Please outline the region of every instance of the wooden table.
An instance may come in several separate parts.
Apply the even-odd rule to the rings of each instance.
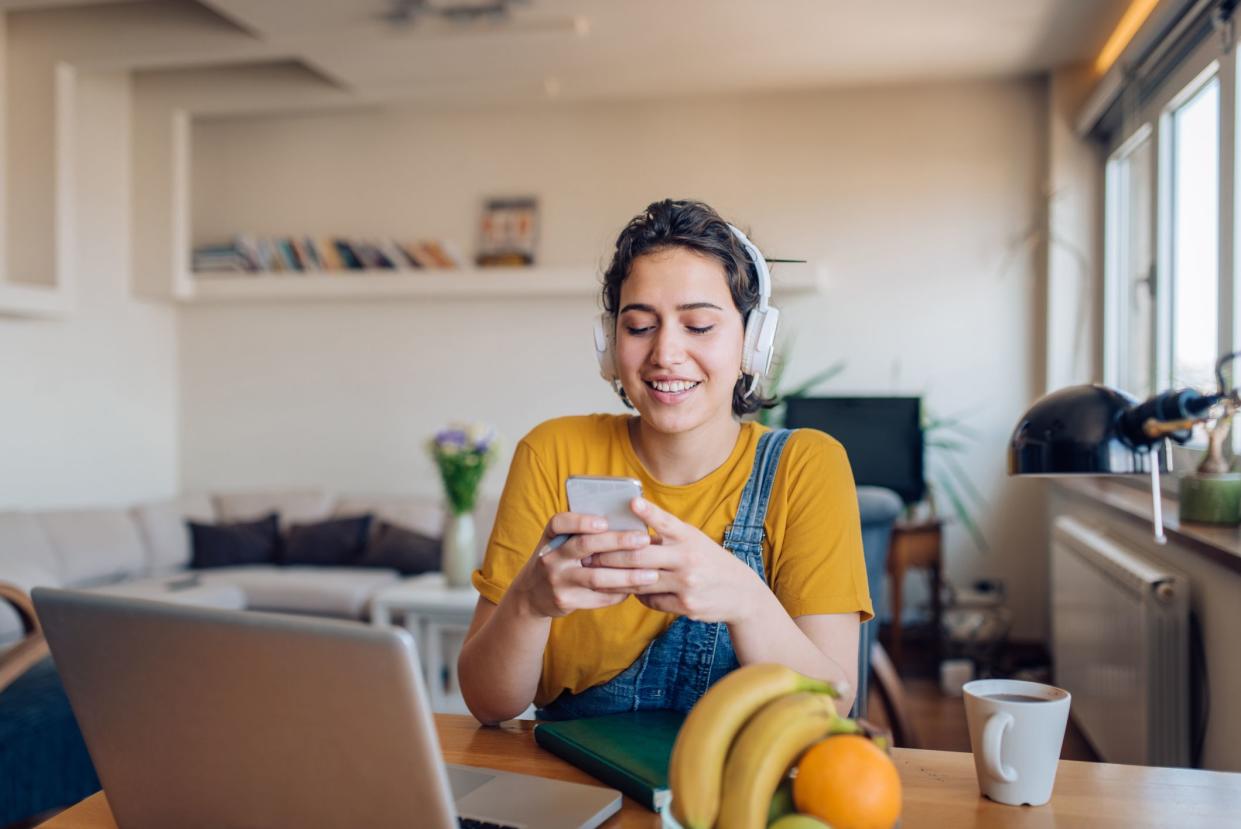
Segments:
[[[890,590],[889,652],[894,665],[899,669],[902,664],[902,622],[904,577],[907,570],[915,568],[927,568],[931,576],[931,590],[933,643],[938,647],[941,624],[940,596],[942,579],[942,522],[937,519],[923,522],[896,522],[891,537],[887,562]]]
[[[1221,827],[1238,825],[1241,808],[1241,774],[1067,761],[1061,761],[1052,802],[1042,807],[1009,807],[979,797],[971,754],[959,752],[895,749],[894,756],[904,787],[902,829],[992,827],[1043,827],[1096,829],[1142,827]],[[482,728],[471,718],[453,715],[436,715],[439,737],[447,762],[489,767],[590,784],[593,779],[538,747],[530,733],[532,721],[513,721],[498,728]],[[44,829],[117,829],[104,795],[100,792],[43,824]],[[621,812],[603,825],[608,829],[623,827],[658,829],[660,818],[626,797]]]

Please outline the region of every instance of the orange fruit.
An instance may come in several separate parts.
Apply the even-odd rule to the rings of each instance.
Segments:
[[[891,829],[899,818],[901,810],[901,782],[896,769],[890,758],[867,738],[859,735],[840,735],[827,738],[811,747],[801,758],[793,784],[793,798],[798,812],[815,816],[835,829]]]

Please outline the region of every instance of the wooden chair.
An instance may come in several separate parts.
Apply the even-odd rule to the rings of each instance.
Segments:
[[[903,685],[886,651],[879,642],[875,641],[872,646],[870,657],[871,674],[874,680],[895,745],[904,748],[920,748],[921,744],[908,712],[904,696]]]
[[[49,652],[42,630],[29,595],[14,585],[0,582],[0,602],[8,602],[21,616],[25,637],[0,653],[0,826],[31,825],[52,810],[73,804],[99,790],[101,785]]]
[[[15,645],[0,654],[0,691],[2,691],[34,665],[47,656],[49,651],[31,599],[27,593],[14,585],[0,581],[0,600],[6,601],[14,607],[21,619],[26,636]]]

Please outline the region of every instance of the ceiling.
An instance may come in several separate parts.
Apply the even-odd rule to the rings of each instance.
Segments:
[[[116,15],[161,15],[174,8],[211,20],[214,38],[222,24],[230,29],[231,44],[214,55],[215,62],[294,58],[330,82],[362,98],[473,101],[643,97],[917,81],[927,79],[1009,77],[1033,74],[1094,57],[1129,0],[525,0],[503,21],[464,26],[426,17],[409,26],[381,20],[394,0],[153,0],[116,4]],[[76,5],[99,16],[111,4],[66,0],[0,0],[0,8],[59,15]],[[176,69],[176,48],[162,55],[156,68]],[[481,0],[428,0],[433,5],[476,3]],[[214,56],[195,53],[193,63],[210,62]]]

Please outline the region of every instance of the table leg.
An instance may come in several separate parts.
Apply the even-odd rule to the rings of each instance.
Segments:
[[[420,615],[417,618],[419,656],[425,682],[429,688],[434,680],[432,674],[431,633],[431,623],[429,619]]]
[[[376,602],[372,605],[371,612],[371,624],[378,626],[386,626],[391,625],[391,615],[388,606],[383,602]]]
[[[415,649],[419,666],[426,683],[427,680],[427,638],[426,627],[427,621],[423,616],[412,610],[406,610],[403,614],[403,625],[414,641]]]
[[[442,633],[438,624],[428,621],[424,625],[426,645],[425,649],[426,657],[425,674],[432,711],[436,713],[444,713],[445,689],[442,638]]]
[[[442,644],[443,656],[447,677],[446,687],[449,694],[460,695],[460,689],[457,666],[468,628],[454,625],[440,625],[440,633]]]

